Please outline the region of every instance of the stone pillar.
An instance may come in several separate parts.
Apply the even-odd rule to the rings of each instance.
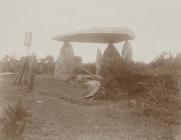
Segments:
[[[116,63],[120,60],[120,54],[119,53],[113,44],[109,44],[107,48],[106,48],[104,52],[103,57],[104,68],[110,68]]]
[[[124,43],[121,56],[126,63],[132,62],[133,60],[133,53],[130,43],[128,41],[124,41],[126,42]]]
[[[56,61],[55,68],[55,78],[58,80],[70,80],[72,78],[74,69],[74,54],[73,49],[71,44],[67,42],[64,42],[63,46],[60,51],[59,55]]]
[[[101,69],[102,69],[103,61],[102,54],[100,50],[101,49],[97,49],[96,63],[96,75],[100,75]]]

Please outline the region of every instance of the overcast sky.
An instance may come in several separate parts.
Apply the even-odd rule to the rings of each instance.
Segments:
[[[104,26],[122,26],[130,28],[136,35],[136,39],[131,42],[134,54],[134,59],[140,61],[150,61],[159,54],[164,51],[170,51],[174,53],[181,51],[181,0],[0,0],[0,58],[6,54],[18,56],[25,55],[24,38],[25,31],[32,31],[32,51],[37,53],[36,54],[40,57],[50,54],[56,57],[62,44],[52,40],[52,37],[68,32]],[[105,49],[106,45],[94,44],[87,44],[73,43],[73,47],[76,55],[82,56],[84,62],[94,61],[96,56],[96,48],[101,48],[102,52]],[[115,44],[120,52],[123,44]]]

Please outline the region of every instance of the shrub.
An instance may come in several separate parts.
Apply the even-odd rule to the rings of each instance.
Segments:
[[[179,73],[180,69],[177,64],[174,57],[170,55],[169,57],[163,57],[156,59],[152,62],[148,64],[140,63],[136,63],[128,64],[124,63],[124,62],[121,58],[119,62],[114,64],[111,68],[103,70],[102,75],[104,78],[104,88],[106,92],[106,95],[108,98],[119,99],[125,96],[127,100],[133,100],[139,104],[138,107],[141,107],[144,114],[154,115],[169,123],[172,123],[178,120],[175,119],[178,118],[180,107],[179,95],[180,87],[179,88],[180,75]]]

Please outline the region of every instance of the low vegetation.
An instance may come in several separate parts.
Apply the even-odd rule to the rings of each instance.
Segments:
[[[119,100],[123,99],[129,102],[127,104],[133,104],[132,106],[136,107],[137,111],[138,111],[146,115],[157,117],[162,120],[170,124],[179,123],[179,113],[181,108],[180,101],[181,100],[180,96],[181,80],[180,81],[181,73],[181,53],[174,56],[170,53],[163,53],[155,59],[149,63],[145,63],[135,62],[125,63],[120,57],[120,60],[109,67],[107,67],[101,71],[101,74],[104,79],[102,82],[102,86],[100,91],[102,90],[104,94],[101,94],[95,97],[98,98],[106,98],[115,100]],[[10,119],[6,119],[4,129],[5,132],[5,126],[10,124],[15,125],[16,123],[16,119],[11,119],[13,115],[18,119],[17,112],[19,105],[14,109],[10,107],[6,112]],[[96,74],[95,65],[96,64],[91,63],[87,64],[84,64],[84,67],[92,73]],[[86,72],[79,68],[74,72],[80,74],[87,74]],[[12,127],[14,128],[6,131],[9,133],[8,131],[15,131],[16,127]],[[26,120],[25,109],[24,112],[24,118],[20,118],[23,120]],[[11,132],[13,136],[16,133]],[[11,113],[14,114],[9,116]]]

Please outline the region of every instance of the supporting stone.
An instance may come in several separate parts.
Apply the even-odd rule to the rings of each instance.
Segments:
[[[74,68],[74,54],[73,49],[71,44],[67,42],[64,42],[63,46],[60,51],[58,58],[56,61],[55,70],[55,78],[58,80],[68,80],[72,79]]]
[[[119,61],[120,59],[120,54],[119,53],[113,44],[109,44],[107,48],[105,50],[103,56],[104,69],[109,68],[113,67],[111,66],[113,65]]]
[[[103,61],[102,54],[100,50],[101,49],[97,49],[96,63],[96,75],[100,75],[101,69],[102,69]]]
[[[133,61],[133,53],[130,43],[128,41],[124,41],[126,42],[124,43],[121,56],[126,63],[129,63]]]

